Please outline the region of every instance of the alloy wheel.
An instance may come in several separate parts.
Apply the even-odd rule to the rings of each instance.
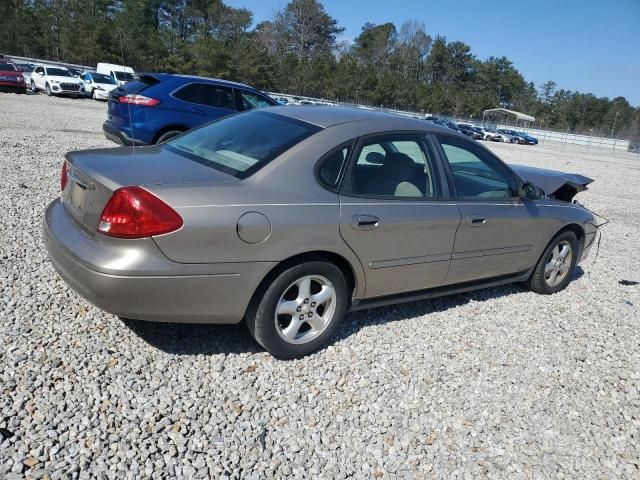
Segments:
[[[290,344],[301,344],[309,342],[320,336],[331,322],[335,313],[337,301],[336,291],[331,282],[325,277],[318,275],[307,275],[300,278],[287,287],[277,303],[275,313],[275,327],[280,337]]]
[[[564,281],[571,267],[573,254],[571,244],[565,240],[558,243],[551,251],[548,256],[544,271],[544,276],[546,284],[551,287],[555,287]]]

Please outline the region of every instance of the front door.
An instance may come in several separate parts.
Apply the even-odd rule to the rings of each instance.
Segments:
[[[365,297],[370,298],[390,294],[414,291],[439,286],[444,280],[448,271],[455,234],[460,222],[458,208],[449,198],[447,185],[443,182],[444,173],[420,135],[388,135],[361,138],[356,147],[340,198],[340,231],[343,238],[359,258],[365,269],[366,280]]]
[[[507,166],[475,142],[452,135],[438,134],[437,139],[441,148],[441,155],[447,160],[456,196],[456,200],[461,216],[461,223],[455,238],[451,267],[446,278],[446,285],[505,275],[519,273],[526,270],[535,263],[535,247],[538,243],[540,219],[538,208],[534,202],[523,201],[519,194],[517,178]]]

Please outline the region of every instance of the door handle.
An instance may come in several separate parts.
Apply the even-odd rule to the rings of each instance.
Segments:
[[[487,220],[487,218],[483,216],[479,215],[471,215],[467,217],[467,224],[470,226],[481,226],[486,224]]]
[[[199,115],[205,114],[205,111],[200,109],[194,108],[190,110],[192,113],[201,114]]]
[[[366,214],[361,214],[359,215],[355,215],[351,217],[351,225],[354,229],[363,230],[373,230],[379,226],[379,218],[375,216]]]

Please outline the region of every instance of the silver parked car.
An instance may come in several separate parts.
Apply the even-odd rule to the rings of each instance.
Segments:
[[[173,322],[246,323],[256,340],[274,355],[285,359],[307,354],[325,345],[348,311],[408,300],[422,299],[512,282],[524,282],[534,291],[548,295],[567,287],[576,263],[587,255],[597,233],[592,213],[570,200],[592,180],[581,176],[536,169],[513,170],[484,147],[458,133],[427,122],[376,112],[338,107],[280,106],[231,116],[190,131],[159,146],[81,151],[67,154],[61,177],[62,196],[51,203],[44,216],[44,237],[51,261],[62,277],[85,298],[102,309],[125,318]]]

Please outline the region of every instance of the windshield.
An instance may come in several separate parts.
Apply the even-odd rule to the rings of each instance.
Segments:
[[[259,111],[251,111],[246,113],[230,116],[191,131],[165,143],[168,148],[200,163],[225,172],[238,178],[245,178],[253,173],[272,160],[304,139],[320,130],[320,128],[311,124],[287,117]]]
[[[115,77],[116,75],[117,80],[122,81],[130,81],[134,79],[134,78],[133,74],[126,72],[118,71],[114,71]]]
[[[95,83],[110,84],[116,84],[115,80],[114,80],[110,77],[106,75],[97,73],[92,73],[91,76],[93,80]]]
[[[72,76],[70,72],[68,70],[60,68],[54,68],[46,67],[46,71],[47,75],[52,76],[59,76],[70,77]]]
[[[0,63],[0,71],[17,71],[16,67],[14,65],[6,63]]]

